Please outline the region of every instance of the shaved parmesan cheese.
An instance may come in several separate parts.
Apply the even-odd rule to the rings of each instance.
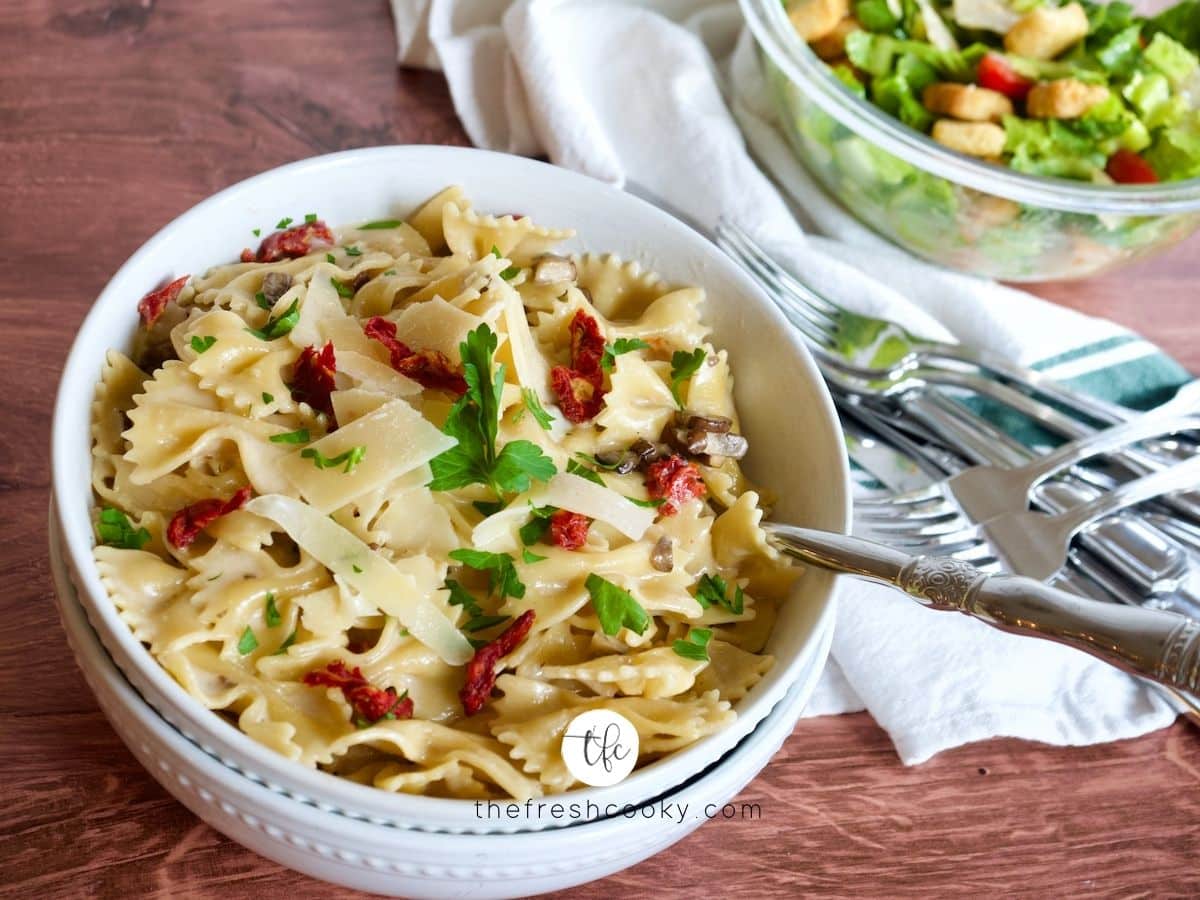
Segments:
[[[404,400],[392,400],[285,458],[280,465],[282,472],[306,501],[323,514],[331,512],[369,491],[381,487],[395,478],[425,463],[456,444],[456,440],[440,431]],[[304,450],[313,450],[329,460],[356,447],[365,448],[365,455],[348,473],[343,466],[319,468]]]
[[[541,488],[530,492],[532,501],[539,506],[548,505],[578,513],[607,523],[632,540],[639,540],[656,518],[657,512],[651,508],[639,507],[617,492],[571,473],[560,472]]]
[[[952,15],[956,23],[963,28],[986,30],[1005,35],[1022,16],[1017,12],[1001,0],[953,0]]]
[[[390,356],[383,344],[366,336],[363,331],[363,326],[356,318],[348,316],[323,320],[320,324],[322,341],[333,341],[339,369],[342,369],[342,356],[350,351],[379,362],[390,368]]]
[[[335,355],[338,372],[343,373],[357,381],[360,386],[369,390],[387,393],[393,396],[405,397],[419,395],[422,389],[418,383],[394,370],[391,366],[355,351],[335,349]]]
[[[956,51],[960,49],[957,41],[929,0],[916,0],[925,28],[927,38],[931,44],[939,50],[948,51]]]
[[[246,510],[275,522],[307,553],[327,568],[339,579],[380,610],[396,617],[413,636],[436,653],[449,665],[462,665],[473,656],[473,648],[433,598],[433,593],[422,590],[416,576],[401,571],[388,560],[318,510],[294,498],[274,494],[255,498],[245,505]]]
[[[343,427],[355,420],[374,411],[392,399],[388,394],[363,388],[353,388],[346,390],[339,390],[331,392],[330,398],[337,422]]]
[[[322,323],[327,320],[347,319],[347,317],[331,279],[337,275],[338,271],[334,266],[327,264],[318,264],[313,270],[300,306],[300,314],[297,323],[288,335],[288,340],[296,347],[318,346],[323,343],[321,329]]]
[[[520,547],[518,529],[527,522],[531,515],[530,502],[530,494],[526,493],[518,496],[506,507],[481,521],[472,532],[471,541],[473,548],[492,552],[512,552]]]
[[[497,351],[497,357],[510,357],[504,362],[511,362],[509,373],[520,386],[531,388],[544,408],[548,408],[554,399],[549,390],[549,367],[538,348],[528,326],[524,307],[520,295],[503,281],[499,279],[493,283],[493,290],[501,291],[504,298],[503,326],[508,337],[505,347]]]
[[[431,349],[442,353],[455,364],[460,360],[460,345],[466,338],[467,334],[483,323],[484,319],[453,306],[438,296],[427,301],[409,304],[394,320],[397,328],[397,338],[415,350]]]

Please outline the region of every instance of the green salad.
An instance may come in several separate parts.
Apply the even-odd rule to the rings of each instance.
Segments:
[[[1148,183],[1200,176],[1200,0],[1186,0],[1151,18],[1139,17],[1126,2],[1099,4],[1077,0],[1061,5],[1045,0],[790,0],[784,4],[797,31],[850,89],[946,147],[1027,173],[1102,183]]]

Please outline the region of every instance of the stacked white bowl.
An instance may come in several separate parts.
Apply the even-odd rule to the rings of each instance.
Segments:
[[[99,582],[92,555],[89,422],[92,392],[107,347],[127,345],[136,327],[136,300],[168,276],[203,271],[218,261],[235,258],[254,227],[311,209],[332,223],[395,215],[414,207],[447,184],[462,184],[479,209],[528,214],[540,222],[577,229],[572,249],[610,252],[638,261],[672,281],[705,286],[716,344],[729,349],[737,377],[735,398],[752,448],[748,473],[777,494],[776,518],[842,532],[849,521],[847,464],[833,407],[810,358],[768,299],[711,243],[653,206],[584,176],[516,157],[455,148],[391,147],[334,154],[276,169],[227,189],[170,223],[130,258],[101,294],[71,350],[60,389],[54,422],[51,544],[61,614],[78,661],[113,726],[148,770],[196,814],[238,842],[287,866],[339,884],[392,895],[493,897],[527,895],[603,877],[653,855],[703,823],[705,807],[720,808],[766,764],[798,719],[827,655],[833,621],[832,578],[825,573],[807,572],[779,616],[768,648],[778,662],[737,706],[738,720],[723,731],[637,771],[613,788],[579,790],[519,808],[516,817],[490,818],[472,801],[393,794],[305,768],[258,744],[186,694],[130,633]],[[688,803],[695,816],[678,823],[641,811],[665,803]],[[552,801],[600,812],[600,817],[565,818],[552,810]]]

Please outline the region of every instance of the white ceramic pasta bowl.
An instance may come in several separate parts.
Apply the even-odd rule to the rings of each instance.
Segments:
[[[316,210],[330,224],[403,214],[448,184],[461,184],[479,210],[524,213],[542,224],[575,228],[577,236],[565,245],[568,250],[607,252],[638,262],[672,282],[701,285],[708,293],[706,317],[713,327],[714,344],[729,350],[735,377],[735,398],[751,450],[745,465],[750,476],[778,497],[774,515],[779,520],[843,532],[849,521],[848,471],[841,435],[831,401],[809,354],[769,300],[711,243],[666,213],[619,190],[567,170],[513,156],[455,148],[414,146],[365,149],[323,156],[275,169],[228,188],[179,217],[144,244],[107,284],[82,326],[68,357],[56,404],[52,450],[53,486],[64,539],[64,565],[97,636],[131,684],[160,715],[205,752],[270,789],[345,816],[401,828],[469,833],[511,832],[564,825],[535,815],[501,823],[480,821],[471,801],[393,794],[303,767],[262,746],[190,697],[132,636],[99,580],[92,554],[90,463],[90,403],[106,349],[128,347],[137,325],[136,302],[147,290],[179,274],[201,272],[218,262],[234,259],[251,238],[251,231],[285,216]],[[636,772],[616,787],[573,791],[563,796],[580,803],[635,805],[687,781],[737,746],[770,712],[811,666],[823,664],[834,616],[833,576],[812,570],[799,581],[794,597],[783,607],[767,649],[777,663],[738,705],[734,724]]]
[[[822,653],[813,654],[792,688],[750,735],[705,772],[653,800],[656,816],[622,815],[561,829],[507,834],[453,834],[419,831],[359,821],[297,800],[247,778],[200,750],[154,711],[123,677],[92,630],[63,564],[60,531],[52,513],[50,548],[59,614],[77,662],[108,720],[139,761],[172,795],[208,824],[255,852],[305,874],[348,887],[390,896],[482,898],[518,897],[570,887],[618,872],[666,849],[709,819],[744,814],[742,805],[725,806],[774,755],[791,732],[819,675],[831,632],[826,631]],[[764,803],[757,814],[764,819],[776,812]]]

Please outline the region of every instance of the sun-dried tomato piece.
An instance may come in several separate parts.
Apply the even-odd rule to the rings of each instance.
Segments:
[[[459,694],[466,715],[471,716],[481,711],[490,696],[499,673],[496,669],[499,660],[510,653],[525,639],[534,624],[535,612],[531,609],[521,614],[507,629],[490,642],[477,650],[466,666],[466,680]]]
[[[569,325],[571,344],[571,366],[555,366],[551,372],[551,385],[564,416],[571,422],[578,423],[592,419],[603,407],[604,388],[602,364],[605,342],[596,319],[579,309]]]
[[[344,697],[354,710],[355,717],[373,723],[385,718],[408,719],[412,717],[414,708],[412,699],[406,693],[398,695],[394,688],[382,689],[371,684],[362,673],[359,667],[350,668],[340,659],[327,664],[324,669],[311,671],[304,675],[303,682],[309,686],[335,687],[341,690]]]
[[[203,529],[219,518],[242,507],[251,496],[251,488],[247,486],[240,489],[229,499],[210,498],[199,501],[180,510],[172,517],[167,529],[167,541],[177,548],[184,549],[192,543]]]
[[[241,262],[273,262],[287,258],[298,258],[306,255],[319,247],[333,245],[335,241],[332,232],[324,222],[319,221],[305,222],[271,234],[263,239],[257,251],[244,250],[241,256]]]
[[[550,373],[551,385],[561,411],[566,419],[574,423],[581,423],[589,420],[599,413],[603,405],[603,391],[595,382],[573,369],[560,365],[553,368]]]
[[[292,396],[298,402],[302,401],[333,418],[334,414],[330,395],[335,389],[336,361],[333,342],[327,342],[319,351],[313,346],[304,348],[294,366],[291,385]]]
[[[664,515],[674,515],[689,499],[703,497],[706,493],[706,487],[697,466],[677,454],[651,463],[645,470],[645,484],[651,497],[665,501],[658,509]]]
[[[590,520],[587,516],[564,509],[560,509],[550,517],[549,529],[552,543],[567,550],[576,550],[583,546],[586,542],[590,525]]]
[[[147,327],[152,326],[169,304],[177,299],[191,275],[184,275],[163,287],[148,292],[139,302],[137,307],[143,321]]]
[[[388,349],[392,368],[426,388],[445,390],[460,396],[466,392],[468,386],[462,375],[442,352],[430,349],[414,350],[396,337],[396,324],[381,317],[372,317],[364,326],[364,335],[381,343]]]

